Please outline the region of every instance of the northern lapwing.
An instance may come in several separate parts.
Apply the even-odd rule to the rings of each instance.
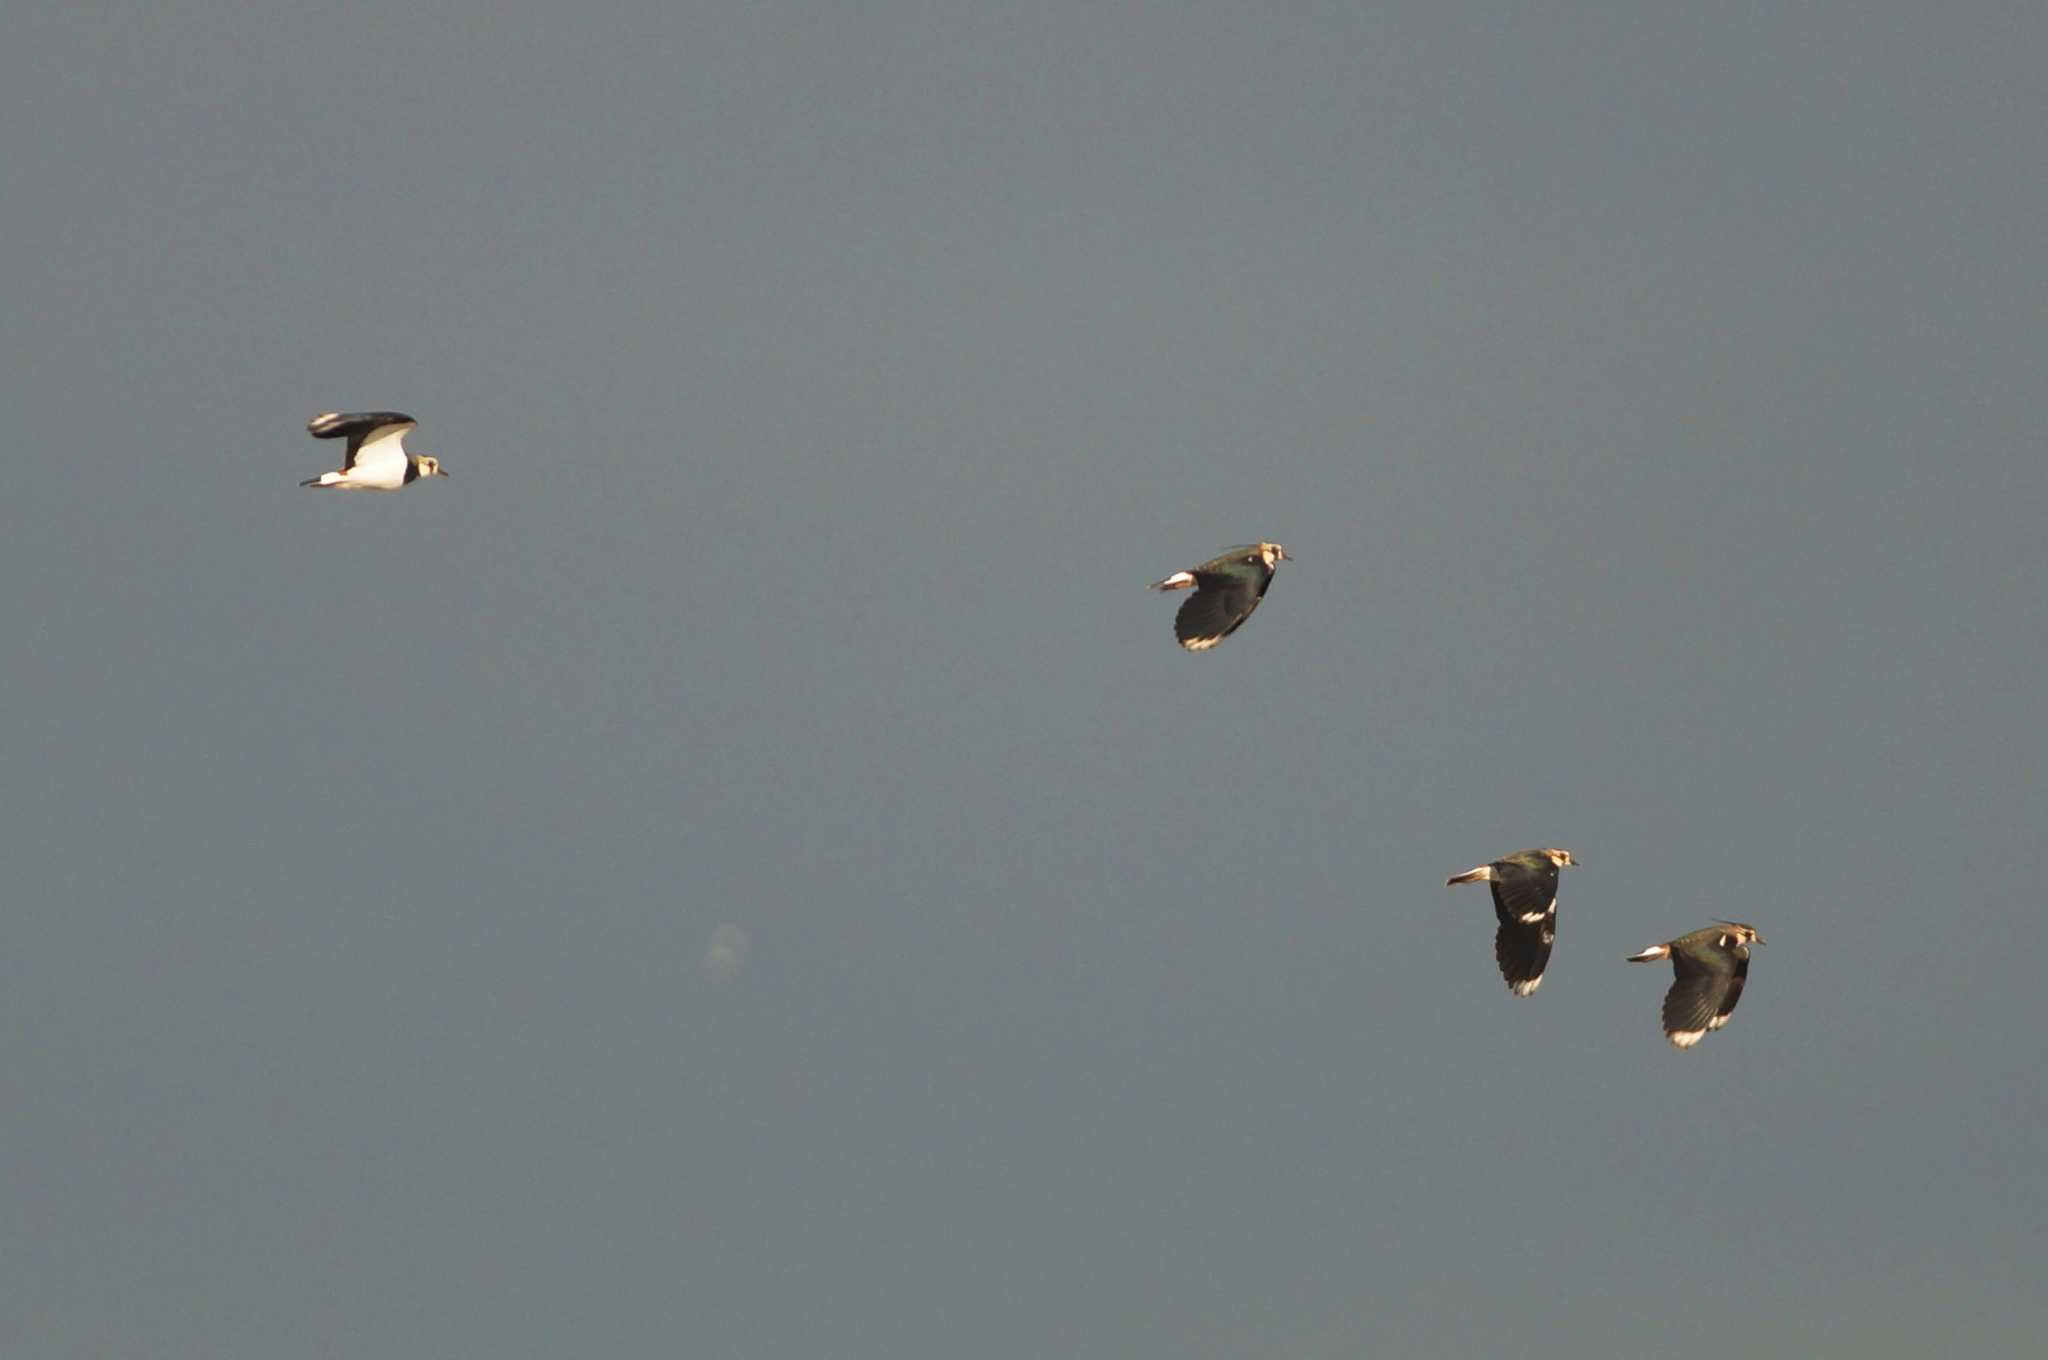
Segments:
[[[1181,607],[1175,619],[1175,633],[1182,647],[1190,651],[1208,650],[1238,629],[1254,613],[1270,584],[1278,562],[1292,559],[1281,544],[1262,542],[1234,547],[1190,570],[1179,571],[1151,585],[1154,590],[1171,591],[1194,588],[1195,592]]]
[[[418,425],[411,416],[391,411],[368,412],[330,412],[315,416],[308,424],[308,432],[317,439],[347,438],[347,455],[341,468],[301,482],[300,486],[387,491],[395,491],[423,478],[449,475],[435,457],[408,454],[403,447],[404,436]]]
[[[1447,887],[1477,881],[1489,883],[1498,923],[1495,946],[1496,960],[1504,980],[1516,996],[1527,997],[1539,988],[1555,942],[1556,904],[1560,868],[1579,866],[1571,851],[1557,848],[1541,848],[1521,851],[1447,879]]]
[[[1719,922],[1713,926],[1693,932],[1629,956],[1628,961],[1649,962],[1670,958],[1676,977],[1662,1004],[1662,1028],[1671,1045],[1683,1050],[1693,1047],[1708,1033],[1725,1026],[1744,989],[1752,945],[1766,943],[1753,926],[1732,922]]]

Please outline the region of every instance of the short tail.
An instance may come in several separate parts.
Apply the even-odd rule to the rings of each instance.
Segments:
[[[1628,956],[1626,961],[1637,962],[1651,962],[1658,961],[1668,958],[1671,951],[1668,945],[1660,944],[1649,948],[1639,953]]]
[[[1450,877],[1447,881],[1447,886],[1453,886],[1476,881],[1488,881],[1491,877],[1491,865],[1482,865],[1472,870]]]
[[[1189,588],[1197,582],[1192,572],[1180,571],[1152,584],[1149,588],[1158,591],[1170,591]]]
[[[303,481],[297,485],[301,487],[317,487],[325,485],[320,478],[316,477]]]

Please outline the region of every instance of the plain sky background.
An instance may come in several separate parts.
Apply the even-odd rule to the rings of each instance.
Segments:
[[[2048,304],[2048,8],[2012,3],[954,4],[28,6],[9,14],[0,53],[7,457],[0,463],[6,944],[0,955],[0,1352],[11,1357],[1186,1357],[2024,1355],[2048,1327],[2040,961]],[[1535,844],[1571,847],[1555,962],[1534,999],[1512,999],[1493,969],[1488,897],[1445,876]],[[1657,1032],[1668,974],[1622,958],[1719,915],[1767,936],[1733,1025],[1683,1054]],[[1260,536],[1298,552],[1246,629],[1213,654],[1182,654],[1150,580]],[[390,497],[299,491],[337,455],[302,429],[322,409],[405,409],[452,478]]]

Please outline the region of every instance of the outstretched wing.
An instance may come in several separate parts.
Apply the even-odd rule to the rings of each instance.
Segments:
[[[1184,648],[1193,651],[1210,649],[1240,627],[1257,607],[1273,577],[1273,571],[1254,549],[1239,549],[1207,562],[1192,571],[1197,589],[1176,614],[1175,635]]]
[[[1538,989],[1550,958],[1555,938],[1555,917],[1553,913],[1540,918],[1534,923],[1523,923],[1502,915],[1497,929],[1495,949],[1496,960],[1504,980],[1517,996],[1528,996]]]
[[[1264,592],[1240,581],[1205,576],[1198,578],[1198,588],[1177,613],[1175,623],[1176,638],[1184,648],[1194,651],[1212,648],[1242,625],[1256,608]]]
[[[1676,977],[1664,1000],[1661,1019],[1667,1039],[1678,1048],[1691,1048],[1708,1032],[1723,1025],[1738,999],[1749,960],[1715,946],[1682,940],[1674,943],[1671,957]]]
[[[1709,1030],[1717,1030],[1726,1024],[1744,989],[1749,962],[1748,956],[1737,958],[1732,974],[1729,978],[1727,990],[1716,1010],[1715,1016],[1709,1021]]]
[[[347,455],[342,467],[345,472],[360,467],[366,472],[389,471],[402,475],[406,459],[402,440],[418,423],[408,415],[392,411],[370,412],[329,412],[314,417],[308,424],[308,431],[313,437],[322,439],[347,438]]]
[[[1554,914],[1559,880],[1559,867],[1546,857],[1536,856],[1532,864],[1519,855],[1494,863],[1489,881],[1497,914],[1502,922],[1515,921],[1532,924]]]

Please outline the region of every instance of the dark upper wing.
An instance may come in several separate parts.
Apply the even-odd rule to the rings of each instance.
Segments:
[[[1196,580],[1196,591],[1183,605],[1176,615],[1176,635],[1182,646],[1190,650],[1203,650],[1214,646],[1241,626],[1256,608],[1275,574],[1254,549],[1235,549],[1192,570]]]
[[[1253,584],[1240,578],[1197,572],[1197,588],[1176,613],[1175,633],[1182,646],[1190,650],[1203,650],[1214,646],[1241,626],[1256,608],[1264,592],[1264,583]]]
[[[1718,1007],[1714,1017],[1709,1023],[1710,1029],[1718,1029],[1726,1024],[1744,989],[1749,960],[1746,956],[1737,959],[1728,981],[1727,990]]]
[[[1532,924],[1522,923],[1502,915],[1497,931],[1495,948],[1496,960],[1504,980],[1518,996],[1532,995],[1540,983],[1550,958],[1555,937],[1555,917],[1549,914]]]
[[[1503,922],[1514,921],[1533,923],[1554,912],[1559,878],[1558,866],[1545,858],[1533,865],[1516,859],[1503,860],[1492,865],[1493,875],[1489,882],[1498,918]]]
[[[347,456],[343,464],[344,471],[355,467],[360,452],[366,444],[376,444],[395,435],[401,441],[405,433],[416,427],[417,422],[408,415],[393,411],[331,412],[314,417],[308,424],[308,431],[313,437],[322,439],[347,438]],[[401,445],[393,444],[390,451],[402,457]]]
[[[1679,1047],[1691,1047],[1709,1030],[1720,1027],[1716,1020],[1733,1008],[1735,995],[1739,995],[1738,967],[1746,974],[1747,960],[1709,944],[1683,940],[1673,943],[1672,961],[1676,979],[1665,997],[1662,1010],[1663,1028],[1668,1038]]]

